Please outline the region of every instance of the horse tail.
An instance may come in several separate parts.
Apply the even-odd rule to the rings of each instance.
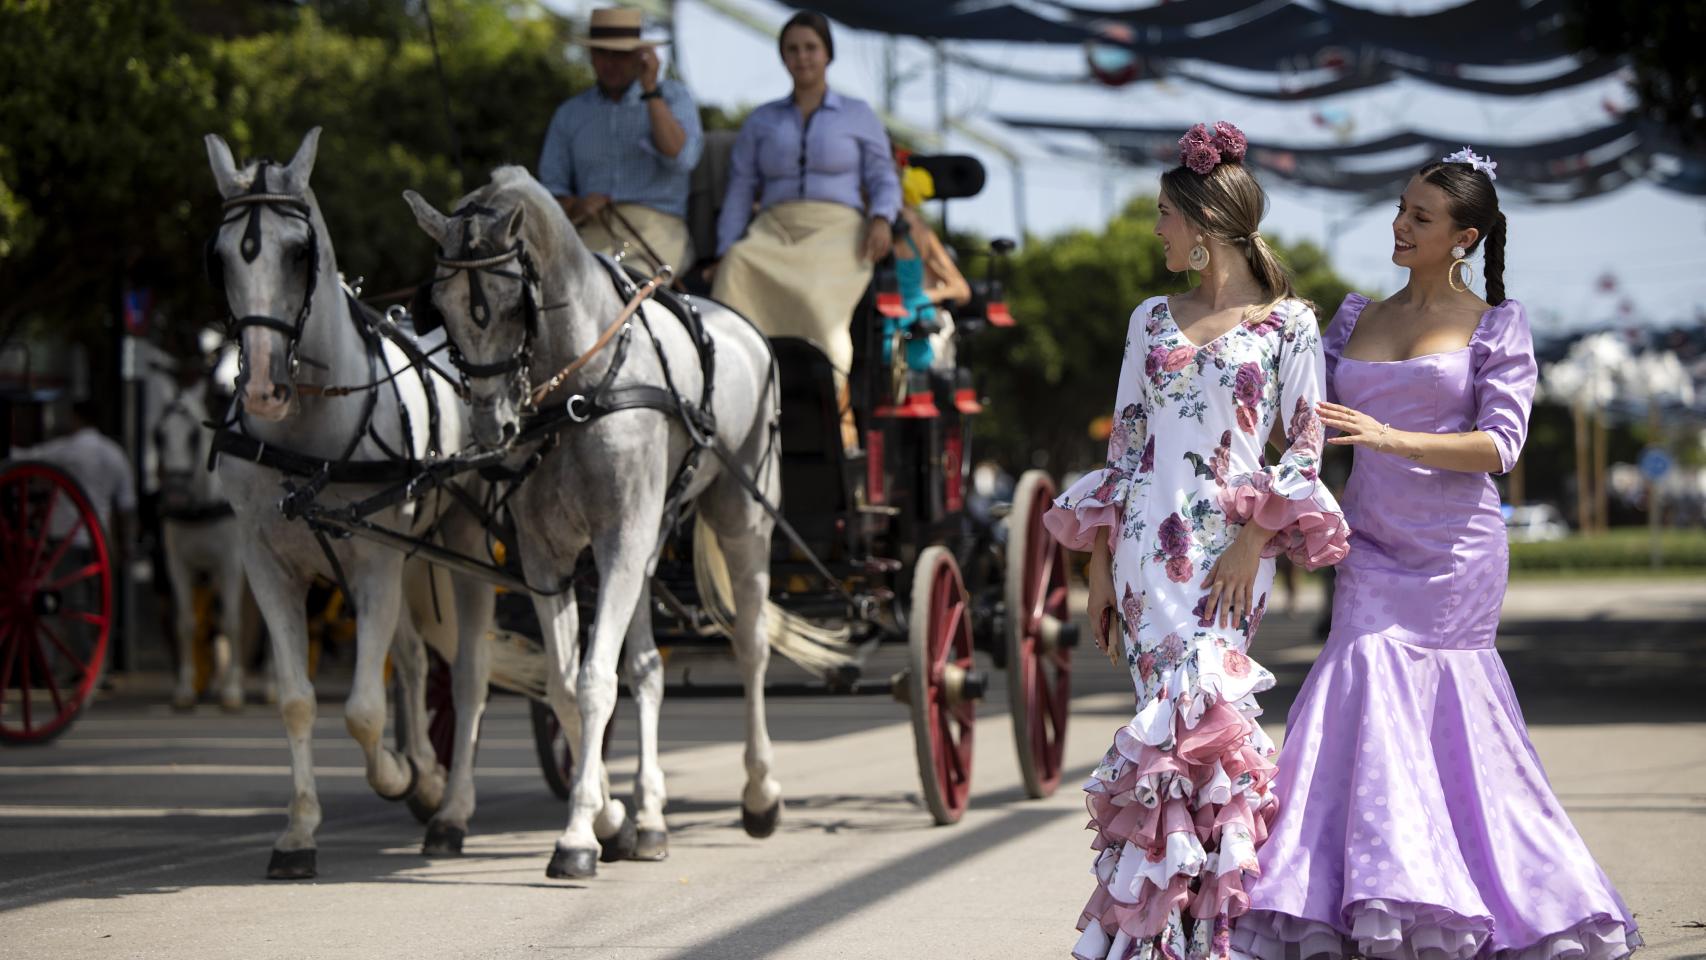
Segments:
[[[855,662],[844,650],[850,644],[851,632],[848,626],[828,627],[802,617],[767,599],[764,619],[767,644],[775,651],[801,667],[820,676],[826,676]],[[694,531],[694,573],[702,610],[716,627],[726,636],[732,636],[734,629],[733,591],[725,560],[716,536],[702,517],[697,517]]]

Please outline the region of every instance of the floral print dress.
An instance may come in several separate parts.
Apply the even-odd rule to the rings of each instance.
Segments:
[[[1074,956],[1083,960],[1226,957],[1230,919],[1248,909],[1243,876],[1257,874],[1256,852],[1274,812],[1270,791],[1273,745],[1258,726],[1255,694],[1273,686],[1273,676],[1246,654],[1266,608],[1274,561],[1263,559],[1253,591],[1254,608],[1230,629],[1217,627],[1210,612],[1206,575],[1250,519],[1277,531],[1263,554],[1268,559],[1283,551],[1308,568],[1335,563],[1346,554],[1349,532],[1336,502],[1316,475],[1324,435],[1314,407],[1323,394],[1324,362],[1315,314],[1308,304],[1292,298],[1200,347],[1186,338],[1172,317],[1167,297],[1154,297],[1133,312],[1124,354],[1105,468],[1087,474],[1057,499],[1044,521],[1059,540],[1077,551],[1092,548],[1098,527],[1109,527],[1120,629],[1135,693],[1134,714],[1085,785],[1094,837],[1096,889],[1081,915]],[[1277,464],[1268,465],[1262,452],[1276,422],[1284,421],[1287,448]]]

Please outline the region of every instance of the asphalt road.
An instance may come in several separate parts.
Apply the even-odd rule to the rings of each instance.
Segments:
[[[1065,781],[1054,798],[1030,802],[1021,791],[1000,682],[979,714],[972,809],[957,827],[935,828],[921,804],[905,708],[884,698],[775,698],[769,716],[787,808],[780,831],[767,841],[750,840],[739,828],[740,712],[735,701],[676,697],[665,702],[663,737],[673,854],[667,862],[603,865],[597,879],[573,883],[547,880],[543,867],[567,813],[540,778],[524,702],[498,696],[485,724],[478,773],[480,806],[462,859],[426,861],[417,854],[422,831],[402,806],[384,803],[369,792],[334,695],[322,698],[315,751],[324,811],[317,882],[283,883],[262,879],[288,790],[287,756],[276,712],[259,704],[234,717],[207,705],[186,716],[167,710],[161,677],[128,678],[54,745],[0,752],[0,958],[408,958],[559,957],[721,960],[728,958],[1062,957],[1074,939],[1072,922],[1091,886],[1084,810],[1076,787],[1128,714],[1129,692],[1105,662],[1081,657]],[[1501,644],[1554,788],[1642,923],[1650,957],[1706,957],[1706,905],[1697,870],[1706,852],[1706,584],[1674,580],[1528,583],[1512,589]],[[1274,736],[1315,652],[1307,601],[1302,616],[1269,615],[1255,655],[1279,675],[1280,687],[1263,698]],[[613,764],[618,792],[626,792],[633,765],[631,703],[623,702]]]

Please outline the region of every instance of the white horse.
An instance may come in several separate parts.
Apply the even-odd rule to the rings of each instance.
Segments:
[[[448,577],[394,549],[359,538],[320,540],[307,523],[289,520],[279,508],[286,483],[303,484],[308,478],[276,466],[280,450],[318,461],[374,462],[402,456],[418,460],[463,447],[466,408],[446,381],[403,372],[382,387],[339,397],[324,396],[314,386],[372,384],[409,363],[389,340],[377,346],[340,286],[331,240],[309,184],[320,131],[313,129],[286,166],[262,160],[239,166],[222,138],[209,134],[205,144],[225,215],[208,251],[210,277],[222,289],[243,361],[232,415],[254,463],[225,451],[218,459],[219,480],[236,513],[239,546],[250,585],[271,635],[294,784],[287,828],[275,844],[267,876],[286,880],[316,875],[315,837],[321,814],[312,766],[311,733],[318,706],[306,670],[305,595],[314,576],[344,579],[356,614],[357,648],[352,690],[345,706],[346,727],[365,753],[367,781],[380,796],[439,811],[427,832],[424,853],[458,853],[468,812],[440,802],[446,792],[447,774],[435,761],[424,721],[425,656],[418,633],[455,664],[456,742],[449,783],[462,783],[471,798],[473,749],[495,646],[485,640],[492,620],[493,590],[465,577]],[[473,555],[483,548],[483,531],[446,496],[426,496],[374,514],[372,520],[394,531],[420,536],[430,532],[448,548]],[[394,652],[409,740],[402,755],[382,744],[387,707],[382,671],[387,651]],[[320,493],[318,503],[337,508],[380,490],[375,484],[333,483]],[[427,590],[431,576],[446,587]]]
[[[209,685],[218,692],[220,704],[226,711],[240,711],[244,703],[244,667],[250,656],[250,637],[244,629],[242,612],[247,588],[240,552],[235,549],[238,523],[214,476],[206,467],[212,435],[207,429],[206,382],[198,382],[180,391],[159,413],[152,439],[156,450],[163,549],[175,605],[179,671],[171,703],[178,709],[190,709],[196,701],[194,644],[197,622],[194,596],[196,583],[206,580],[218,598],[220,612],[217,632],[213,640],[215,673]]]
[[[411,190],[404,196],[440,251],[431,304],[443,317],[473,397],[473,434],[484,447],[507,445],[518,436],[530,392],[579,357],[585,363],[540,404],[568,411],[586,422],[571,424],[510,501],[521,560],[545,637],[551,675],[548,698],[576,750],[577,766],[567,828],[557,840],[547,874],[556,877],[592,877],[602,844],[607,861],[623,855],[634,824],[610,793],[603,758],[603,735],[617,697],[617,664],[626,644],[626,670],[640,713],[640,756],[636,781],[637,859],[663,859],[667,850],[664,779],[657,757],[657,721],[664,681],[651,627],[650,579],[672,479],[695,443],[677,413],[640,404],[603,415],[600,398],[637,397],[634,388],[672,385],[690,405],[700,402],[703,379],[699,351],[685,326],[660,305],[648,302],[623,333],[600,340],[625,308],[611,278],[581,241],[553,198],[521,167],[502,167],[447,218]],[[746,782],[741,801],[743,825],[752,836],[769,836],[781,816],[781,788],[771,774],[772,750],[764,716],[764,678],[769,654],[765,626],[772,518],[713,452],[705,449],[682,496],[721,543],[729,571],[736,614],[732,640],[746,686]],[[767,340],[742,317],[710,301],[697,301],[715,348],[714,438],[772,504],[779,496],[776,438],[780,398]],[[598,605],[584,662],[577,639],[578,618],[573,590],[555,592],[590,545],[599,571]],[[608,395],[597,388],[622,356]]]

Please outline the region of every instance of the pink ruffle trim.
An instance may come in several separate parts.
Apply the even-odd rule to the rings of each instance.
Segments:
[[[1125,763],[1116,778],[1089,787],[1087,802],[1095,835],[1091,848],[1102,853],[1097,863],[1098,886],[1083,910],[1077,929],[1099,926],[1108,936],[1144,940],[1162,935],[1174,908],[1202,921],[1238,917],[1250,908],[1243,884],[1243,874],[1260,875],[1254,851],[1264,842],[1275,809],[1267,790],[1275,765],[1250,744],[1254,724],[1224,700],[1208,708],[1193,728],[1178,724],[1175,749],[1167,751],[1140,742],[1122,729],[1115,746]],[[1198,802],[1194,785],[1206,784],[1218,776],[1235,778],[1250,773],[1252,782],[1224,803]],[[1144,790],[1165,798],[1151,806],[1137,800],[1141,780],[1158,778],[1181,780],[1183,789]]]
[[[1057,540],[1071,550],[1088,553],[1095,545],[1095,530],[1101,527],[1116,527],[1119,522],[1120,505],[1116,503],[1103,504],[1087,498],[1070,508],[1055,506],[1046,511],[1043,517],[1043,525]]]
[[[1263,551],[1263,556],[1272,557],[1284,553],[1295,563],[1311,570],[1339,563],[1348,555],[1350,528],[1336,507],[1324,507],[1314,496],[1291,500],[1273,489],[1261,490],[1256,483],[1242,482],[1222,489],[1220,493],[1220,504],[1229,521],[1240,523],[1255,522],[1262,527],[1276,531]]]

